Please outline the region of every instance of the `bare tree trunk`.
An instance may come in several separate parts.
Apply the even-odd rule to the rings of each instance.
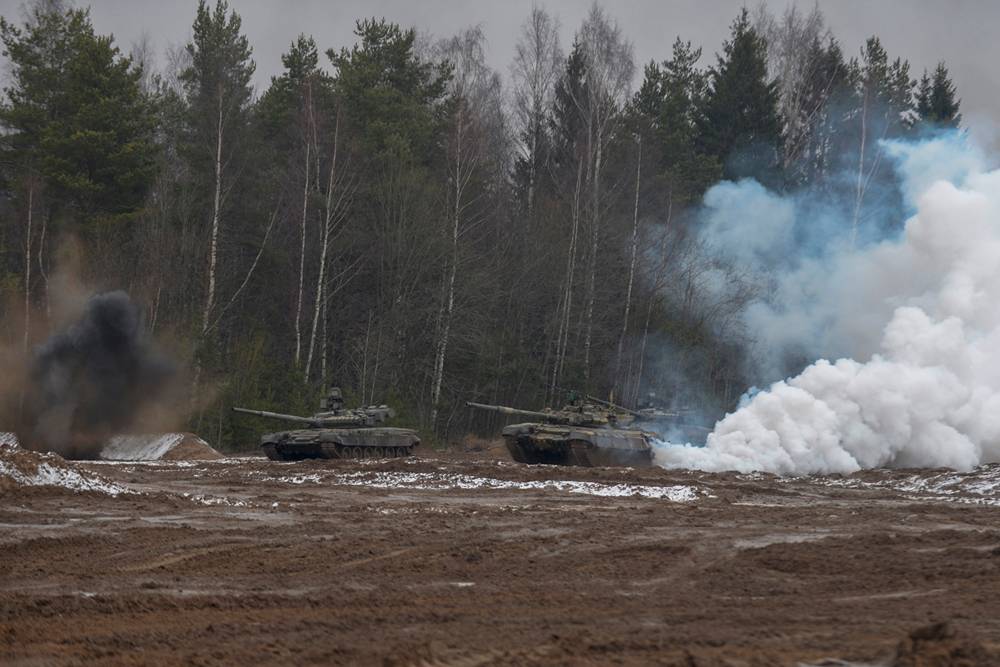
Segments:
[[[216,288],[216,276],[218,241],[218,237],[220,222],[221,194],[223,127],[223,98],[221,88],[218,92],[218,109],[215,166],[214,171],[215,182],[214,186],[213,209],[209,256],[209,278],[205,303],[202,315],[200,343],[204,344],[208,336],[212,311],[214,307]],[[198,396],[203,363],[200,355],[195,356],[193,386],[191,400],[192,405],[196,405]],[[199,424],[202,416],[199,412]]]
[[[583,165],[582,159],[577,165],[577,175],[571,214],[571,232],[567,260],[566,276],[562,301],[562,310],[557,338],[556,356],[554,362],[551,389],[553,396],[561,380],[568,343],[569,325],[571,316],[572,296],[575,268],[576,249],[579,229],[580,207],[580,199],[582,187]]]
[[[310,155],[311,149],[310,142],[307,138],[305,149],[304,166],[304,180],[302,204],[302,212],[300,228],[300,260],[296,314],[295,319],[295,336],[296,340],[294,360],[296,366],[300,365],[301,357],[302,338],[301,329],[301,320],[304,295],[304,281],[306,246],[307,217],[310,176]]]
[[[324,287],[324,297],[322,303],[320,344],[321,356],[321,365],[320,372],[321,384],[325,387],[329,384],[327,371],[328,365],[329,340],[328,333],[328,310],[329,304]]]
[[[864,194],[864,163],[866,143],[867,111],[868,91],[866,87],[863,99],[861,118],[861,133],[855,204],[852,225],[850,241],[852,249],[856,244],[857,236],[860,220],[861,210]]]
[[[44,300],[47,318],[51,321],[51,305],[49,293],[49,282],[48,275],[45,269],[44,255],[45,251],[45,244],[47,233],[47,229],[48,215],[43,213],[39,244],[38,255],[39,272],[43,280],[44,296]]]
[[[644,365],[645,353],[652,312],[655,300],[655,295],[651,295],[648,302],[643,333],[639,356],[639,361],[634,383],[633,398],[633,403],[638,401],[642,378]]]
[[[216,291],[216,278],[218,235],[220,222],[222,161],[223,127],[223,98],[220,90],[218,102],[217,139],[214,174],[215,180],[212,223],[209,258],[209,278],[205,306],[203,310],[202,325],[201,331],[203,336],[208,332],[210,317],[214,306]]]
[[[23,349],[24,354],[27,355],[29,347],[30,335],[30,293],[31,271],[31,250],[33,217],[34,181],[29,185],[28,198],[27,227],[26,239],[25,262],[24,303],[24,326]]]
[[[621,333],[618,342],[615,366],[614,385],[617,389],[619,382],[619,375],[624,342],[627,332],[630,313],[638,246],[638,214],[641,172],[641,137],[637,137],[637,157],[636,182],[634,202],[633,221],[630,262],[625,304]]]
[[[529,221],[532,219],[534,205],[536,181],[537,140],[538,136],[538,129],[537,124],[533,124],[531,136],[531,143],[529,159],[529,178],[528,191],[527,214]]]
[[[333,205],[333,194],[338,173],[337,168],[339,136],[339,108],[335,122],[333,149],[326,192],[324,210],[324,224],[322,229],[321,248],[321,254],[318,274],[313,316],[308,355],[305,371],[307,381],[310,375],[321,313],[325,304],[325,290],[327,259],[335,213]],[[323,342],[325,359],[325,347],[326,343],[325,338]]]
[[[590,391],[590,361],[596,281],[596,271],[598,260],[598,227],[600,223],[600,200],[599,193],[603,143],[600,130],[596,138],[596,145],[593,176],[591,183],[591,260],[589,269],[584,348],[584,379],[586,390]]]
[[[464,180],[462,155],[464,135],[462,115],[463,111],[461,106],[457,112],[456,145],[455,149],[456,161],[454,171],[454,183],[451,238],[451,259],[447,285],[439,316],[440,326],[440,335],[437,347],[432,383],[430,420],[432,428],[436,425],[443,373],[450,331],[451,320],[454,307],[454,299],[458,260],[458,243]]]

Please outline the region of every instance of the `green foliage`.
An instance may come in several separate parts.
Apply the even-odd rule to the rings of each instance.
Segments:
[[[300,34],[281,58],[286,70],[277,77],[272,77],[271,84],[256,105],[255,115],[262,131],[282,146],[283,150],[289,150],[292,145],[303,141],[304,128],[308,123],[307,114],[328,112],[333,106],[333,80],[319,68],[318,50],[312,37]]]
[[[85,229],[97,223],[132,219],[142,206],[154,173],[156,148],[153,139],[155,118],[149,101],[140,90],[141,70],[119,52],[110,36],[96,36],[87,10],[58,10],[35,6],[28,23],[21,29],[0,18],[0,38],[12,66],[12,83],[5,91],[7,100],[0,108],[0,121],[8,132],[3,138],[5,162],[22,170],[22,175],[40,173],[49,187],[49,210],[66,212]]]
[[[666,205],[680,210],[689,205],[702,195],[706,188],[717,180],[721,170],[718,160],[715,156],[703,154],[699,142],[698,123],[706,98],[708,85],[706,73],[697,68],[697,63],[701,56],[701,50],[678,38],[674,43],[672,57],[660,65],[651,62],[646,68],[644,80],[633,101],[633,112],[644,119],[652,135],[652,144],[659,156],[659,174],[666,185],[669,196]]]
[[[890,62],[886,51],[877,37],[871,36],[862,49],[860,60],[852,60],[849,65],[850,77],[855,83],[858,107],[868,123],[876,126],[876,136],[895,137],[905,133],[913,124],[915,109],[913,95],[915,82],[910,79],[908,62],[898,57]]]
[[[337,87],[348,113],[358,129],[366,153],[376,158],[422,162],[435,153],[434,149],[442,121],[441,108],[452,69],[445,63],[437,64],[420,60],[414,49],[415,33],[413,29],[403,30],[396,24],[384,20],[367,19],[357,23],[355,33],[361,40],[350,49],[328,50],[327,54],[336,70]]]
[[[247,38],[241,32],[241,19],[235,11],[230,12],[226,0],[217,0],[214,10],[210,10],[206,0],[199,0],[191,42],[185,47],[191,62],[179,75],[186,97],[189,133],[187,149],[191,160],[198,162],[210,162],[215,159],[217,136],[229,137],[228,144],[234,143],[247,114],[252,94],[250,84],[255,68]]]
[[[925,70],[921,79],[917,95],[917,112],[922,122],[932,124],[939,127],[956,128],[961,122],[961,114],[959,113],[960,101],[957,97],[955,88],[944,62],[939,62],[930,78]]]
[[[551,158],[556,165],[569,165],[575,159],[581,142],[586,140],[582,136],[584,111],[588,98],[586,90],[586,60],[582,45],[578,42],[574,42],[573,47],[567,59],[564,72],[556,84],[551,117],[552,151]]]
[[[837,145],[845,131],[844,118],[852,112],[854,107],[851,74],[838,42],[831,37],[825,42],[817,36],[810,45],[805,59],[811,66],[801,92],[802,126],[794,139],[800,143],[785,146],[791,149],[786,167],[786,183],[790,186],[812,185],[817,188],[825,187],[834,157],[832,147]]]
[[[775,182],[782,128],[777,109],[778,95],[776,82],[768,80],[765,40],[750,25],[748,10],[744,8],[732,25],[730,39],[724,42],[723,49],[710,73],[710,80],[703,111],[699,116],[697,125],[701,150],[704,154],[714,158],[723,165],[723,177],[731,180],[753,175],[766,184]]]

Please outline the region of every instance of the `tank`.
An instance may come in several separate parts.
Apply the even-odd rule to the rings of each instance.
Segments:
[[[619,415],[617,423],[650,432],[659,440],[680,443],[693,443],[704,444],[708,435],[713,429],[702,424],[695,423],[691,418],[695,415],[687,408],[667,409],[655,405],[655,393],[651,392],[644,406],[636,409],[630,409],[587,394],[586,399],[614,411]]]
[[[627,415],[588,403],[574,401],[559,410],[547,408],[541,411],[530,411],[505,406],[468,402],[468,406],[478,409],[508,415],[529,417],[535,421],[508,425],[502,431],[502,436],[513,459],[519,463],[587,466],[647,466],[652,464],[653,454],[650,442],[654,435],[646,431],[629,427]]]
[[[309,417],[233,407],[235,412],[289,422],[299,426],[291,430],[263,434],[260,446],[269,459],[279,461],[294,461],[306,459],[342,459],[409,457],[420,441],[415,430],[382,426],[396,414],[386,405],[375,405],[349,409],[344,409],[342,394],[339,388],[333,387],[321,403],[321,411]]]

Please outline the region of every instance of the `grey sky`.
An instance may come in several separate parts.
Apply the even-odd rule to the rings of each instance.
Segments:
[[[1000,22],[1000,3],[993,0],[820,0],[819,5],[848,56],[856,54],[867,35],[878,34],[890,55],[909,59],[915,76],[941,59],[946,60],[959,89],[965,121],[985,144],[995,145],[1000,118],[1000,44],[995,35]],[[299,32],[312,34],[322,49],[352,45],[354,20],[369,16],[379,16],[445,37],[469,25],[481,24],[488,38],[491,63],[506,76],[517,31],[534,0],[286,0],[229,0],[240,14],[257,63],[256,86],[261,90],[280,68],[280,55]],[[602,3],[634,45],[637,65],[667,58],[676,35],[703,47],[706,59],[712,58],[728,33],[729,24],[743,5],[756,6],[756,0],[606,0]],[[197,0],[94,0],[91,4],[94,23],[99,32],[112,32],[125,51],[145,31],[159,53],[169,45],[183,43],[189,35]],[[569,44],[592,0],[537,1],[560,19],[564,46]],[[20,18],[22,0],[0,0],[0,13],[9,18]],[[777,14],[793,0],[770,0],[769,7]],[[803,9],[811,8],[813,0],[798,0]]]

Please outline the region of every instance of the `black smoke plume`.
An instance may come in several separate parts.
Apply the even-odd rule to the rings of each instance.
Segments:
[[[70,458],[95,458],[110,436],[135,427],[146,410],[164,397],[177,370],[173,363],[154,349],[144,326],[140,311],[125,292],[114,291],[94,295],[88,301],[80,318],[65,329],[56,333],[35,349],[28,374],[23,419],[19,435],[21,442],[34,449],[54,451]]]

